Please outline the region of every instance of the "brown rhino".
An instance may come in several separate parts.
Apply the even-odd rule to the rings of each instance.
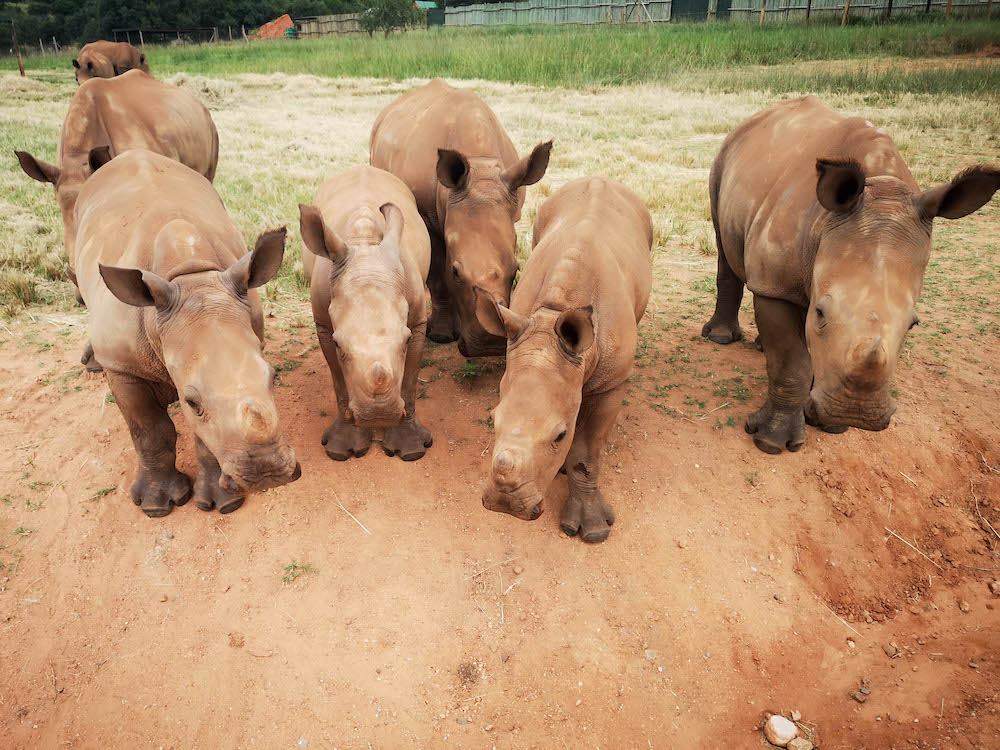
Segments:
[[[547,168],[552,141],[539,144],[522,160],[493,111],[471,90],[454,88],[440,78],[429,83],[406,94],[387,106],[377,117],[371,133],[371,165],[392,172],[411,189],[431,237],[432,255],[428,283],[433,305],[426,336],[439,344],[457,340],[460,353],[468,357],[503,354],[506,341],[485,331],[478,322],[473,288],[478,286],[506,304],[518,266],[515,257],[517,239],[514,224],[520,217],[526,187],[541,179]]]
[[[150,69],[145,55],[129,43],[111,42],[102,40],[85,44],[79,55],[73,62],[76,79],[79,85],[92,78],[112,78],[134,69],[150,75]]]
[[[592,176],[573,181],[552,195],[541,207],[534,227],[533,250],[506,309],[490,293],[477,290],[477,312],[485,330],[508,339],[506,371],[500,384],[500,403],[494,411],[495,441],[489,477],[483,495],[483,506],[531,521],[541,516],[543,495],[561,467],[569,474],[569,495],[561,515],[560,527],[569,535],[580,533],[585,542],[606,540],[615,514],[599,490],[601,451],[618,413],[632,368],[637,339],[637,325],[645,311],[651,287],[652,224],[650,214],[638,197],[620,183]]]
[[[747,419],[746,429],[761,450],[770,453],[799,449],[804,442],[804,421],[831,432],[843,432],[849,425],[868,430],[886,429],[896,408],[889,394],[895,367],[907,331],[919,321],[915,309],[931,247],[932,220],[936,217],[960,219],[984,205],[1000,187],[1000,167],[983,165],[969,168],[947,184],[921,192],[887,132],[862,118],[840,115],[812,96],[776,104],[751,117],[727,137],[710,173],[710,199],[718,247],[717,310],[701,334],[722,345],[742,338],[737,318],[745,284],[753,294],[756,319],[767,362],[769,384],[766,404]]]
[[[331,178],[319,189],[313,206],[300,205],[300,225],[303,242],[303,268],[310,283],[313,312],[319,341],[333,378],[338,405],[338,415],[321,440],[329,456],[337,461],[366,454],[372,440],[372,428],[386,428],[382,445],[387,455],[399,455],[405,461],[420,459],[432,443],[431,435],[415,415],[416,385],[424,343],[426,320],[424,287],[430,262],[430,240],[410,190],[396,177],[375,167],[359,166]]]
[[[257,289],[277,273],[284,253],[285,228],[260,234],[253,251],[246,255],[244,241],[210,182],[179,162],[143,149],[132,149],[100,168],[81,190],[76,207],[78,242],[77,280],[90,312],[90,334],[95,353],[105,369],[110,389],[130,431],[140,466],[130,494],[146,515],[159,518],[187,501],[192,492],[191,482],[175,465],[176,431],[166,408],[180,396],[181,410],[193,429],[200,470],[192,491],[198,508],[228,513],[242,506],[246,493],[278,486],[299,478],[301,470],[281,430],[273,394],[275,370],[262,358],[263,320]]]

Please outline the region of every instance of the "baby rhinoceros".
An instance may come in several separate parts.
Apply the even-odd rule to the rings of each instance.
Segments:
[[[477,289],[477,314],[485,329],[508,339],[506,371],[501,382],[499,404],[494,411],[495,442],[490,473],[483,495],[484,507],[528,520],[541,516],[544,493],[561,468],[568,472],[569,494],[559,525],[568,535],[580,534],[585,542],[600,542],[608,537],[615,514],[598,489],[601,451],[621,406],[637,343],[637,325],[644,313],[651,288],[652,221],[648,211],[639,198],[618,182],[592,177],[575,180],[556,192],[541,206],[534,228],[533,251],[512,295],[509,310],[487,293]]]
[[[406,461],[421,459],[432,444],[431,435],[415,415],[416,385],[424,343],[426,326],[425,283],[429,269],[431,248],[428,233],[409,188],[392,174],[370,166],[359,166],[333,177],[319,189],[314,206],[300,205],[300,227],[304,244],[303,267],[310,284],[313,311],[318,338],[333,378],[339,413],[321,439],[329,457],[337,461],[365,455],[372,441],[373,428],[384,428],[383,450]]]
[[[198,508],[228,513],[242,506],[246,494],[297,480],[302,472],[281,430],[273,394],[274,371],[262,357],[263,315],[255,288],[269,281],[279,268],[284,253],[285,228],[261,234],[251,254],[208,179],[178,162],[143,149],[132,149],[106,163],[83,185],[76,203],[77,280],[90,314],[90,334],[95,354],[104,367],[111,391],[131,434],[140,465],[130,495],[148,517],[164,516],[187,501],[192,492],[190,478],[176,469],[176,430],[166,408],[180,396],[181,410],[193,429],[200,470],[193,491]]]

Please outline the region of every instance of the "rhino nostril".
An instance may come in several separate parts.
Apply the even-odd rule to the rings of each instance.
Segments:
[[[530,511],[530,520],[535,520],[542,514],[542,510],[540,505],[536,504]]]
[[[291,481],[296,481],[301,477],[302,473],[300,462],[296,462],[295,469],[292,476]]]

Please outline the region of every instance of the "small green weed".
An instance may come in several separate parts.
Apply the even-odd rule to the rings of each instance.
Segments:
[[[299,577],[304,575],[318,572],[318,569],[308,564],[302,565],[293,560],[284,568],[285,574],[282,579],[286,583],[290,583]]]

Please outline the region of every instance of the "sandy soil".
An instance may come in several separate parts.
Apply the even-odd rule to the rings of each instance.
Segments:
[[[618,514],[608,542],[589,547],[557,530],[565,479],[554,482],[543,517],[532,524],[483,510],[477,491],[490,454],[489,408],[495,403],[502,363],[489,361],[472,381],[456,375],[463,362],[453,345],[428,349],[418,410],[436,439],[425,459],[408,465],[375,449],[358,461],[331,463],[318,442],[335,400],[304,301],[292,296],[268,298],[269,358],[282,366],[278,406],[305,473],[299,482],[252,498],[233,515],[205,514],[189,504],[162,520],[146,519],[127,497],[136,462],[124,424],[101,376],[85,376],[76,361],[85,338],[86,311],[36,310],[0,325],[0,746],[7,748],[602,748],[754,748],[765,712],[801,712],[801,726],[821,748],[994,748],[1000,746],[1000,605],[987,586],[1000,575],[1000,419],[997,410],[999,232],[996,208],[943,229],[920,318],[897,374],[900,408],[889,431],[831,436],[812,430],[801,453],[766,456],[743,433],[742,420],[765,396],[764,356],[745,343],[723,348],[698,337],[713,301],[707,286],[715,259],[675,242],[657,252],[655,294],[646,319],[630,393],[606,454],[603,488]],[[179,466],[195,472],[190,430],[180,421]],[[863,685],[871,691],[862,705],[850,696]],[[744,329],[750,342],[757,331],[745,312]]]

